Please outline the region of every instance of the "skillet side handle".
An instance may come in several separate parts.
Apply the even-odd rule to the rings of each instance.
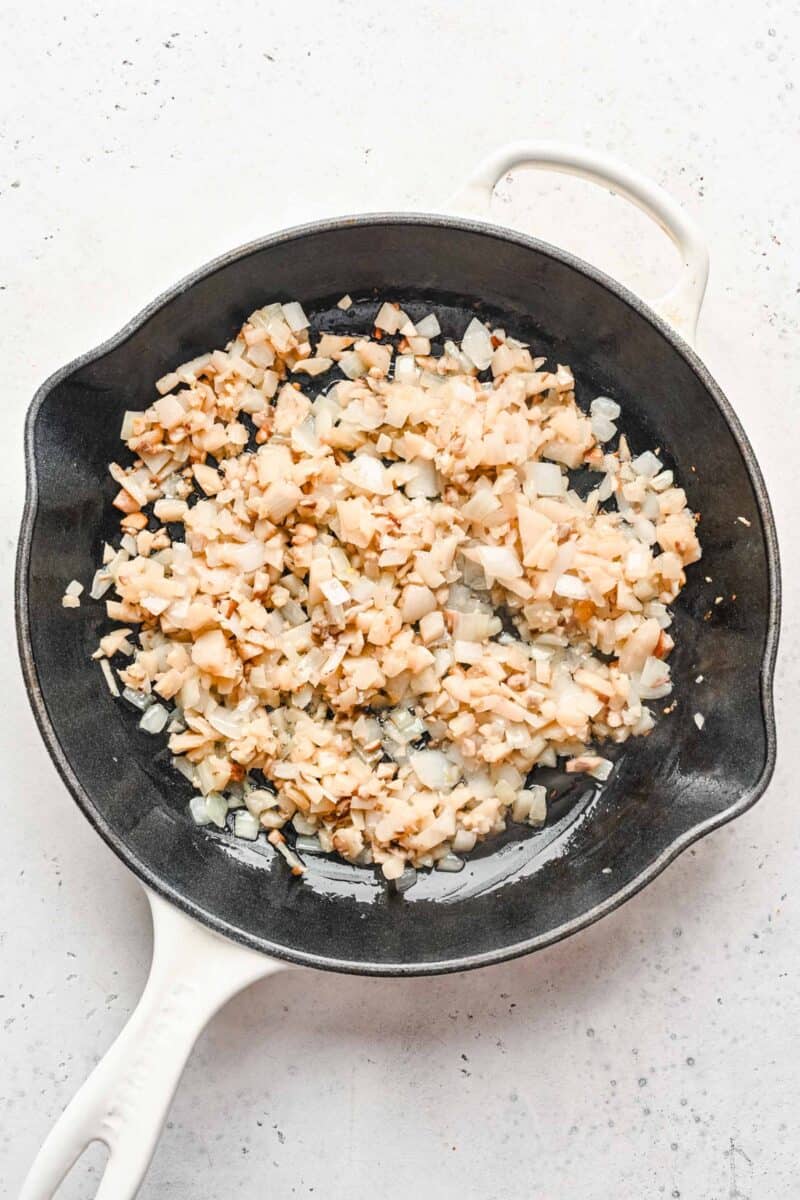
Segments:
[[[208,1020],[233,995],[256,980],[286,965],[219,937],[146,889],[152,912],[154,932],[153,961],[145,989],[125,1028],[65,1109],[45,1141],[23,1185],[19,1200],[49,1200],[84,1149],[93,1141],[104,1142],[110,1153],[95,1200],[133,1200],[153,1155],[161,1129],[188,1056]]]
[[[486,158],[471,175],[463,187],[444,207],[449,213],[475,216],[489,221],[492,195],[497,182],[512,169],[521,166],[549,169],[586,179],[623,196],[653,219],[673,241],[681,256],[681,268],[677,283],[664,295],[649,302],[650,307],[678,331],[690,345],[694,345],[696,329],[708,277],[709,257],[704,238],[695,222],[662,188],[617,160],[600,152],[556,142],[520,141],[503,146]]]

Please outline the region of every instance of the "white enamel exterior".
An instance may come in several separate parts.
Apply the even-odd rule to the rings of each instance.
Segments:
[[[95,1140],[105,1143],[111,1153],[95,1200],[133,1200],[147,1170],[185,1064],[196,1041],[208,1021],[233,995],[257,980],[288,967],[215,934],[147,890],[153,919],[154,953],[149,977],[140,1001],[122,1032],[63,1112],[39,1152],[20,1192],[20,1200],[49,1200],[86,1146]],[[659,223],[678,248],[683,266],[674,288],[650,305],[692,344],[708,275],[708,253],[696,225],[661,188],[608,156],[557,143],[522,141],[504,146],[485,159],[445,207],[450,214],[476,216],[490,222],[493,187],[511,169],[522,166],[544,167],[585,178],[625,196]]]
[[[229,998],[259,979],[287,966],[217,935],[146,889],[152,912],[154,943],[153,960],[147,983],[138,1004],[122,1032],[65,1109],[43,1145],[24,1184],[19,1200],[50,1200],[66,1174],[90,1142],[102,1141],[110,1153],[96,1200],[133,1200],[151,1159],[176,1088],[191,1050],[208,1021]]]
[[[605,154],[562,143],[526,140],[507,144],[486,157],[445,207],[448,212],[474,216],[491,222],[491,201],[495,186],[509,171],[521,167],[544,168],[586,179],[624,197],[656,221],[677,247],[681,261],[679,276],[673,287],[664,295],[648,302],[651,308],[676,329],[690,345],[694,345],[697,323],[707,283],[709,264],[708,251],[699,228],[684,210],[661,188],[624,164]]]

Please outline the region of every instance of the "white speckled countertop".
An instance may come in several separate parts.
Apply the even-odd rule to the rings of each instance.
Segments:
[[[775,1200],[798,1192],[800,892],[794,713],[799,709],[798,538],[787,524],[796,488],[800,359],[798,324],[800,208],[790,170],[798,129],[800,16],[794,4],[618,2],[406,4],[308,3],[26,5],[4,4],[0,100],[0,275],[7,455],[2,479],[2,778],[6,812],[0,849],[0,1195],[16,1198],[23,1173],[57,1114],[120,1029],[142,986],[151,949],[146,905],[139,886],[84,821],[49,763],[24,696],[12,630],[13,547],[23,499],[22,424],[34,388],[56,367],[109,336],[153,296],[202,261],[273,228],[334,212],[434,206],[498,142],[521,137],[560,138],[610,150],[665,185],[701,221],[711,243],[712,269],[698,349],[737,408],[764,470],[782,535],[786,613],[778,674],[779,762],[769,793],[749,814],[697,844],[640,896],[590,930],[532,958],[461,977],[382,981],[293,972],[255,986],[228,1005],[201,1039],[180,1088],[141,1198],[321,1197],[452,1198]],[[667,281],[672,258],[641,217],[584,184],[522,173],[498,189],[504,219],[575,249],[645,291]],[[92,1194],[100,1156],[91,1153],[58,1195],[74,1200]]]

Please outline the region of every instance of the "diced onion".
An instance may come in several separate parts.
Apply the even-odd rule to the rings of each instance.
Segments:
[[[151,695],[138,691],[126,686],[122,692],[122,696],[135,707],[143,712],[153,704],[154,699]]]
[[[133,436],[134,428],[134,422],[137,417],[141,418],[141,413],[133,411],[126,411],[123,416],[123,420],[120,432],[120,439],[126,442]],[[178,377],[175,375],[175,385],[179,382]]]
[[[663,467],[659,459],[650,451],[646,451],[631,461],[631,467],[636,474],[648,478],[654,478],[662,471]]]
[[[589,594],[588,588],[585,582],[576,576],[566,573],[560,576],[556,581],[553,589],[556,594],[566,598],[581,600],[587,598]]]
[[[459,768],[442,752],[438,750],[422,750],[413,752],[409,756],[409,762],[415,774],[423,785],[434,790],[449,791],[457,784],[460,773]]]
[[[594,436],[598,442],[604,443],[613,439],[617,432],[617,426],[610,420],[601,414],[592,413],[591,420],[591,428]]]
[[[91,599],[96,600],[101,599],[113,585],[113,577],[107,572],[101,569],[95,573],[89,595]]]
[[[650,479],[650,486],[652,490],[658,493],[662,492],[673,486],[674,480],[674,476],[672,470],[663,470]]]
[[[292,369],[293,373],[304,373],[314,377],[322,374],[329,370],[333,365],[333,359],[326,357],[315,357],[302,360],[294,365]]]
[[[600,396],[593,400],[590,406],[590,411],[592,416],[602,417],[612,422],[617,420],[621,414],[621,409],[619,404],[608,397]]]
[[[169,719],[169,712],[165,707],[158,703],[154,703],[147,708],[139,722],[139,728],[143,731],[153,735],[161,732],[165,727]]]
[[[417,883],[417,871],[411,867],[406,867],[399,876],[395,878],[395,886],[397,891],[402,893],[408,890]]]
[[[305,454],[312,455],[320,448],[320,442],[316,427],[316,423],[313,416],[309,416],[305,421],[292,430],[291,436],[293,448]]]
[[[452,842],[452,850],[458,853],[469,853],[474,847],[477,841],[477,836],[474,832],[461,829],[456,832]]]
[[[227,802],[224,796],[217,792],[210,792],[205,796],[206,804],[206,809],[210,821],[214,823],[218,828],[225,828],[228,808]]]
[[[279,799],[277,795],[265,789],[251,789],[246,793],[244,798],[247,809],[255,818],[260,818],[263,813],[279,806]]]
[[[502,628],[502,624],[499,619],[489,614],[481,612],[456,613],[453,630],[456,641],[476,642],[484,642]]]
[[[559,466],[555,463],[536,462],[532,466],[530,472],[531,482],[540,496],[560,496],[565,489],[565,481]]]
[[[410,498],[434,498],[440,495],[441,489],[441,482],[433,462],[429,460],[416,460],[413,465],[415,469],[415,474],[405,485],[406,495]]]
[[[490,333],[486,326],[474,317],[467,327],[461,343],[461,350],[478,370],[485,370],[490,366],[493,352],[493,347]]]
[[[405,319],[399,307],[387,302],[382,304],[374,320],[375,327],[392,335],[398,332],[401,321]]]
[[[253,816],[250,812],[245,809],[237,811],[234,820],[233,832],[236,837],[247,840],[256,840],[262,827],[257,818]]]
[[[343,605],[351,600],[350,594],[338,579],[333,579],[322,581],[319,586],[325,597],[332,605]]]
[[[480,643],[462,640],[455,640],[453,647],[455,661],[462,664],[474,664],[480,661],[483,653]]]
[[[301,305],[297,302],[290,302],[281,305],[283,316],[286,323],[293,332],[297,332],[308,327],[310,322]]]
[[[244,573],[250,573],[261,569],[266,563],[266,552],[263,542],[256,539],[252,539],[231,551],[231,558],[235,560],[235,565]]]
[[[610,474],[606,474],[597,489],[598,502],[603,502],[608,499],[614,494],[615,486],[615,477]]]
[[[104,675],[105,681],[113,697],[120,697],[120,691],[111,666],[107,659],[103,658],[99,660],[101,669]]]
[[[141,600],[141,606],[156,617],[166,611],[170,604],[170,599],[166,597],[150,595],[144,595]]]
[[[300,835],[295,840],[295,847],[298,853],[303,854],[322,854],[324,851],[318,837],[309,835]]]
[[[375,495],[389,495],[393,489],[391,484],[388,480],[386,468],[379,459],[369,454],[358,454],[341,469],[341,474],[344,479],[368,493]]]
[[[657,495],[648,491],[641,506],[641,512],[644,517],[651,521],[657,521],[660,516],[660,507]]]
[[[613,768],[613,764],[609,759],[601,758],[600,762],[592,770],[588,772],[592,777],[600,781],[606,781],[609,777]]]
[[[463,859],[452,853],[448,853],[436,862],[436,869],[443,872],[459,872],[464,868],[465,864]]]
[[[353,380],[365,375],[368,368],[356,351],[346,351],[341,355],[338,365],[347,378]]]
[[[547,813],[546,804],[546,789],[541,785],[532,785],[531,787],[520,791],[512,807],[512,815],[514,820],[527,822],[532,825],[540,825],[545,822]]]
[[[401,354],[396,357],[394,363],[394,378],[397,382],[410,383],[415,383],[419,375],[419,371],[414,356],[410,354]]]
[[[523,568],[515,552],[509,548],[500,546],[481,546],[477,551],[481,564],[485,573],[498,579],[515,579],[523,576]]]
[[[206,718],[215,730],[225,737],[234,739],[242,736],[244,723],[242,719],[234,716],[230,711],[219,706],[211,712],[206,712]]]
[[[212,819],[208,811],[207,798],[201,795],[193,796],[189,803],[190,813],[195,823],[200,826],[206,825],[210,823]]]
[[[435,314],[431,313],[426,316],[416,324],[416,330],[418,335],[429,339],[437,337],[441,332],[441,328],[438,320]]]

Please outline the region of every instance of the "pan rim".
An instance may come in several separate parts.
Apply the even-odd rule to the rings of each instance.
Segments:
[[[16,557],[15,614],[18,648],[24,680],[37,725],[53,762],[81,811],[115,854],[145,885],[215,932],[276,959],[340,973],[379,976],[424,976],[469,970],[510,960],[564,940],[615,910],[653,881],[671,862],[702,837],[746,812],[764,794],[774,771],[776,754],[776,731],[772,685],[780,632],[781,590],[779,549],[774,516],[760,466],[736,413],[694,349],[635,293],[583,259],[531,236],[484,221],[437,214],[387,212],[325,219],[288,228],[245,244],[212,259],[157,296],[107,340],[53,372],[37,390],[26,413],[24,438],[26,493]],[[172,887],[137,857],[98,811],[67,758],[49,716],[32,651],[28,602],[28,580],[33,533],[38,507],[38,483],[34,453],[34,426],[40,409],[54,388],[80,368],[109,354],[135,334],[158,310],[211,274],[263,249],[316,234],[372,225],[422,225],[460,229],[532,249],[562,263],[602,286],[652,325],[685,360],[713,400],[737,444],[754,491],[766,549],[769,591],[768,627],[760,671],[760,699],[766,739],[764,765],[756,783],[724,811],[686,830],[627,885],[583,914],[540,935],[485,952],[429,962],[369,962],[316,955],[270,942],[228,924]]]

